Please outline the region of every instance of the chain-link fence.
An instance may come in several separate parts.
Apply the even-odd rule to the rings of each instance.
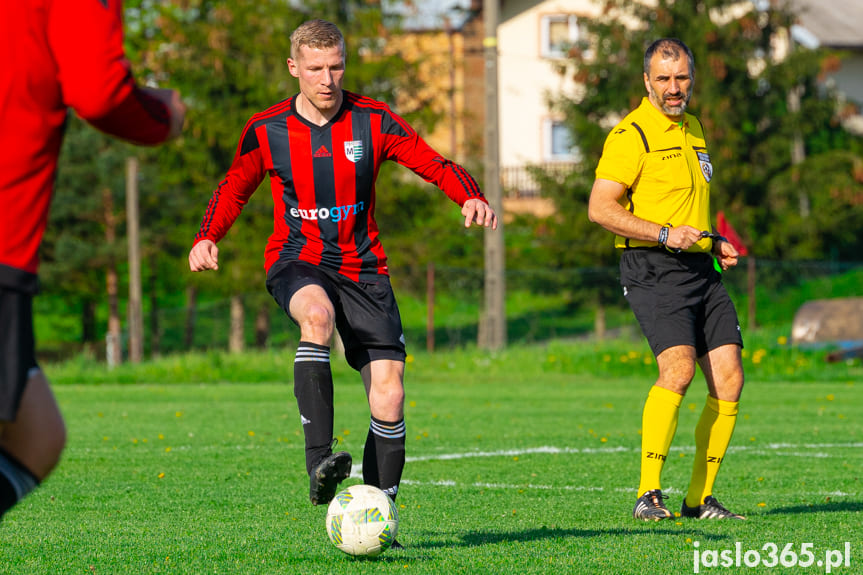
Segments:
[[[564,269],[507,269],[506,274],[507,337],[511,345],[565,338],[591,337],[598,333],[612,336],[622,333],[636,336],[640,333],[619,287],[617,267]],[[232,300],[199,294],[194,306],[151,309],[144,308],[144,347],[146,356],[215,349],[229,349],[230,335],[242,324],[242,344],[245,348],[260,347],[294,348],[298,340],[299,329],[262,289],[260,293],[240,295]],[[863,262],[791,262],[742,258],[739,266],[724,274],[724,281],[735,302],[743,328],[790,326],[794,311],[807,301],[821,298],[863,296]],[[401,270],[405,277],[426,277],[426,282],[399,282],[399,270],[393,270],[393,284],[400,307],[409,349],[440,349],[475,345],[483,301],[483,270],[436,266],[432,273],[418,274],[416,270]],[[68,355],[82,349],[80,344],[66,342],[61,351],[51,349],[52,341],[42,347],[44,355]],[[105,357],[103,339],[88,345],[89,353]],[[128,334],[124,332],[122,337],[125,350]]]

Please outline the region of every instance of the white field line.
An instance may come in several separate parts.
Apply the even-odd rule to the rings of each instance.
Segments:
[[[494,451],[475,451],[406,457],[406,463],[414,462],[454,460],[483,457],[512,457],[535,454],[603,454],[640,452],[640,448],[617,447],[599,448],[575,448],[546,446],[532,448],[500,450]],[[759,455],[809,457],[826,458],[832,456],[822,450],[829,449],[856,449],[863,448],[863,441],[852,443],[805,443],[801,444],[783,443],[774,443],[756,446],[730,446],[728,451],[747,452]],[[560,486],[536,484],[514,484],[475,482],[468,485],[472,487],[494,489],[586,491],[606,491],[604,486],[578,486],[568,485]],[[453,480],[421,481],[402,479],[401,483],[406,485],[455,487],[459,484]],[[351,477],[362,479],[361,464],[355,464],[352,468]],[[670,451],[681,452],[694,452],[694,445],[683,447],[672,447]],[[607,491],[631,493],[636,489],[619,487]],[[847,496],[852,494],[837,491],[821,494],[831,496]],[[663,488],[664,493],[682,493],[679,488]],[[801,449],[811,451],[807,452],[795,451]],[[779,450],[792,450],[787,453]]]
[[[493,457],[511,457],[534,454],[596,454],[629,453],[639,452],[640,448],[625,447],[621,446],[600,448],[577,448],[546,446],[532,448],[500,450],[494,451],[471,451],[456,453],[432,454],[428,455],[407,457],[405,462],[455,460],[459,459]],[[825,449],[848,449],[863,448],[863,441],[854,443],[840,443],[806,444],[776,443],[754,446],[730,446],[728,452],[752,452],[757,454],[770,453],[774,455],[787,455],[811,457],[830,457],[830,454],[824,452]],[[671,452],[694,452],[694,446],[671,447]],[[799,449],[810,450],[817,450],[817,453],[794,451]],[[776,453],[780,450],[791,450],[788,452]]]

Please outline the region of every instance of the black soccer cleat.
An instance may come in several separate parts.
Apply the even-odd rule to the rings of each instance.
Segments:
[[[639,519],[646,521],[658,521],[666,519],[672,519],[673,515],[667,508],[663,502],[668,496],[662,494],[661,490],[657,489],[645,492],[637,501],[633,511],[633,517]]]
[[[352,456],[347,452],[343,451],[329,454],[313,469],[310,475],[310,499],[313,505],[328,504],[335,495],[339,484],[350,475],[352,464]]]
[[[684,499],[681,510],[681,515],[685,517],[703,519],[729,519],[746,520],[744,516],[730,512],[711,495],[704,498],[704,504],[693,507],[689,507]]]

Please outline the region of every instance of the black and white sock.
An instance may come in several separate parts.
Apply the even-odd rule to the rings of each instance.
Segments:
[[[364,450],[363,461],[363,473],[364,483],[378,487],[385,492],[394,500],[397,494],[405,462],[405,452],[406,428],[404,418],[396,422],[387,422],[371,417],[370,426]]]
[[[294,393],[297,401],[305,438],[306,471],[311,474],[313,468],[330,453],[333,436],[334,413],[333,408],[333,384],[330,363],[330,347],[301,341],[298,346],[294,364]]]
[[[7,452],[0,447],[0,517],[39,485],[38,479],[21,463]]]

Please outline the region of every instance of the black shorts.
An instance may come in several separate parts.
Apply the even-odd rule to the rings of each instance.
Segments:
[[[626,297],[654,354],[658,355],[667,348],[680,345],[694,346],[697,357],[701,357],[711,350],[726,344],[743,345],[736,309],[721,281],[721,274],[714,269],[712,256],[704,253],[670,253],[663,249],[636,248],[624,250],[620,263],[621,283]]]
[[[289,303],[294,294],[300,289],[308,285],[318,285],[324,289],[334,306],[336,315],[336,327],[344,343],[346,359],[351,367],[358,371],[371,361],[382,359],[404,361],[406,356],[404,335],[399,311],[388,276],[382,275],[374,282],[354,281],[342,275],[302,261],[294,261],[283,264],[277,263],[269,272],[266,283],[268,291],[283,310],[296,323],[296,319],[290,316]]]
[[[32,312],[32,294],[12,290],[8,288],[0,287],[0,421],[5,422],[15,421],[23,392],[31,369],[38,368],[35,356],[35,347]]]

